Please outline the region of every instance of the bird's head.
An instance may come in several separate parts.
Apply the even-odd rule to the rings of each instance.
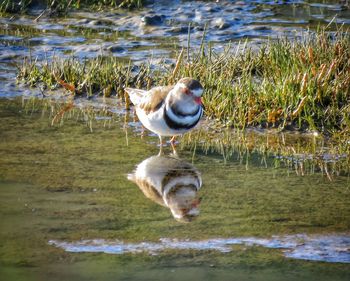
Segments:
[[[192,220],[199,215],[199,207],[201,199],[197,197],[197,188],[192,184],[181,184],[175,186],[171,192],[167,196],[167,203],[175,219],[182,222],[188,222]]]
[[[196,80],[191,78],[186,77],[179,80],[175,86],[175,90],[181,94],[181,95],[185,95],[193,99],[195,103],[201,105],[202,103],[201,97],[203,93],[203,88],[199,81]]]

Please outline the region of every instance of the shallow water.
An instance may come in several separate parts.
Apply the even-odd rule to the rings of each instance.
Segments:
[[[258,154],[252,153],[248,165],[233,157],[225,161],[219,153],[205,153],[199,149],[195,153],[186,147],[178,150],[177,165],[159,166],[168,171],[176,170],[175,177],[181,177],[195,169],[203,183],[197,194],[201,199],[197,216],[188,223],[176,221],[169,208],[149,196],[134,183],[128,180],[128,175],[142,162],[158,154],[157,136],[142,136],[139,125],[134,124],[132,115],[101,115],[79,110],[68,112],[62,123],[51,125],[53,115],[49,102],[17,99],[11,100],[0,100],[1,132],[0,152],[1,204],[0,240],[4,242],[0,248],[1,274],[7,280],[60,280],[65,279],[84,280],[88,279],[111,280],[137,279],[142,280],[163,280],[165,274],[171,280],[193,279],[198,280],[252,280],[298,280],[302,279],[337,280],[348,280],[349,275],[350,179],[346,176],[338,176],[332,183],[319,173],[301,176],[286,168],[273,168],[262,163]],[[171,149],[166,146],[164,158],[169,157]]]
[[[131,59],[137,63],[150,60],[156,67],[162,59],[167,65],[173,62],[174,51],[188,44],[188,30],[190,22],[191,45],[194,49],[199,45],[206,27],[206,41],[214,42],[216,51],[246,38],[255,47],[268,38],[289,37],[331,22],[341,24],[350,25],[349,5],[343,1],[210,1],[174,1],[158,1],[139,11],[75,12],[62,19],[42,18],[37,23],[32,20],[41,12],[33,10],[30,16],[0,17],[0,207],[0,279],[13,280],[206,280],[350,280],[350,180],[348,172],[336,172],[330,175],[312,165],[307,173],[304,168],[308,160],[322,156],[321,162],[333,167],[348,156],[327,154],[322,140],[308,136],[312,141],[293,136],[285,136],[281,142],[276,135],[262,137],[256,136],[227,150],[224,143],[216,149],[183,139],[175,157],[167,146],[164,156],[158,157],[157,137],[144,132],[132,113],[125,110],[117,99],[76,100],[74,109],[66,113],[64,118],[53,121],[64,100],[44,100],[27,98],[41,95],[41,91],[16,85],[16,64],[30,53],[40,61],[55,55],[73,55],[81,58],[112,54],[123,60]],[[185,180],[191,187],[178,193],[170,187],[168,195],[161,192],[164,179]],[[151,166],[152,175],[143,175],[148,182],[128,180],[138,167]],[[294,151],[293,156],[271,155],[265,152],[275,144]],[[189,214],[182,219],[176,218],[175,205]],[[297,170],[283,164],[285,160],[298,165]],[[308,155],[301,148],[308,145],[314,146]],[[249,149],[254,144],[262,149]]]

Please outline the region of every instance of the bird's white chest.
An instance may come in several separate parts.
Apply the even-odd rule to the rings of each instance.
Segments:
[[[154,112],[147,114],[143,110],[139,109],[136,110],[139,119],[144,126],[145,127],[149,130],[159,135],[164,136],[170,136],[183,134],[186,131],[182,131],[174,130],[168,127],[164,118],[164,110],[165,104],[163,104],[160,109]]]

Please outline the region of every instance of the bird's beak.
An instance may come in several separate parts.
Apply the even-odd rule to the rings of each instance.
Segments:
[[[194,97],[194,100],[198,105],[202,105],[202,102],[201,97]]]

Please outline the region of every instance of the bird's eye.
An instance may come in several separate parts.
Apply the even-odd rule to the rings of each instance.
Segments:
[[[186,89],[183,89],[183,93],[187,95],[190,95],[191,93],[191,92],[188,88],[184,88]]]

